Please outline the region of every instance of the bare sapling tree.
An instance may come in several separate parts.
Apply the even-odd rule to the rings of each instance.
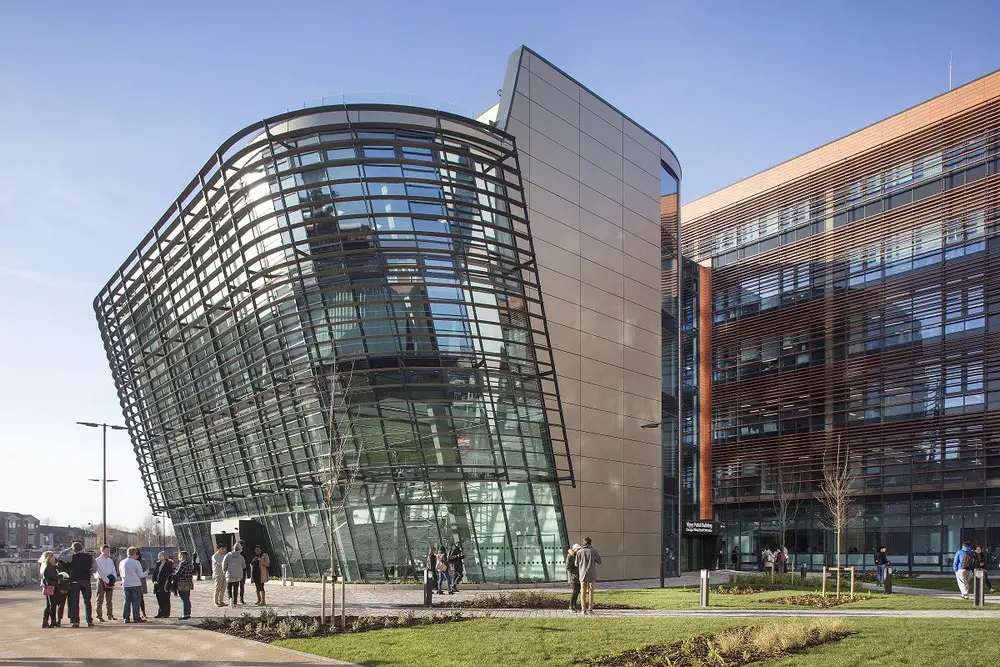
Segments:
[[[336,565],[338,556],[342,551],[336,523],[341,515],[346,523],[347,506],[351,492],[358,482],[360,466],[360,450],[357,442],[355,425],[349,398],[355,379],[354,361],[346,372],[331,372],[326,381],[329,395],[327,459],[323,468],[323,493],[328,525],[330,531],[331,559],[330,577],[332,582],[336,582]],[[335,584],[332,588],[331,608],[335,609]]]
[[[840,589],[840,573],[843,536],[847,529],[861,517],[861,509],[857,501],[857,493],[855,486],[857,474],[851,463],[850,446],[842,444],[842,438],[838,436],[836,448],[827,450],[824,455],[823,480],[819,499],[826,511],[825,524],[835,535],[837,586],[838,597]]]
[[[789,525],[796,519],[799,510],[801,494],[803,487],[803,475],[798,471],[789,470],[780,460],[775,470],[774,483],[774,493],[772,497],[779,534],[779,548],[784,548],[786,544],[786,536]]]

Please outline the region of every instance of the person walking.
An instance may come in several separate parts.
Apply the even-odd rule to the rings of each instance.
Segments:
[[[960,593],[963,599],[969,599],[969,590],[977,560],[975,553],[971,550],[971,542],[965,541],[960,549],[956,551],[953,561],[953,569],[955,573]]]
[[[226,606],[224,599],[227,588],[227,583],[225,571],[223,566],[224,560],[227,554],[227,546],[219,544],[212,558],[212,574],[215,585],[215,604],[220,607]]]
[[[983,581],[984,590],[988,593],[993,595],[996,592],[992,586],[988,577],[988,557],[982,546],[977,545],[974,550],[976,557],[976,569],[980,569],[984,570]]]
[[[157,562],[153,567],[151,575],[153,580],[153,588],[154,594],[157,600],[158,611],[154,618],[169,618],[171,611],[170,591],[171,580],[174,570],[173,564],[164,551],[158,553]]]
[[[572,614],[580,611],[579,599],[581,590],[581,585],[576,556],[578,551],[581,547],[578,543],[574,543],[567,553],[565,563],[565,567],[567,574],[567,580],[572,589],[569,610]]]
[[[731,552],[730,557],[731,569],[738,572],[739,566],[739,550],[738,546],[734,546]]]
[[[138,623],[144,621],[140,617],[140,603],[142,587],[141,583],[144,573],[140,560],[140,550],[135,547],[129,547],[127,557],[120,562],[119,569],[121,574],[124,598],[124,604],[123,619],[124,623]]]
[[[255,586],[257,597],[256,606],[263,606],[266,604],[265,593],[265,585],[269,579],[270,560],[269,556],[265,553],[261,544],[254,547],[254,556],[251,562],[251,580]]]
[[[202,581],[202,574],[201,565],[199,560],[199,556],[197,551],[193,551],[191,558],[192,569],[195,575],[197,581]]]
[[[181,620],[186,620],[190,619],[191,613],[191,605],[190,598],[194,585],[193,567],[188,552],[183,550],[178,553],[179,562],[174,577],[174,592],[180,597],[182,604],[182,613]]]
[[[437,574],[437,594],[443,594],[442,585],[447,580],[448,592],[449,595],[453,594],[452,583],[452,579],[445,547],[443,545],[439,548],[435,567]]]
[[[886,553],[886,547],[882,544],[878,549],[875,555],[875,561],[878,586],[883,586],[885,581],[886,569],[890,564],[889,560]]]
[[[601,564],[601,558],[598,552],[592,545],[591,537],[585,537],[582,548],[577,551],[576,558],[579,576],[581,581],[583,598],[582,602],[583,614],[593,614],[593,606],[594,590],[597,579],[597,565]]]
[[[57,627],[55,599],[56,593],[56,587],[59,578],[54,551],[45,551],[39,559],[39,569],[40,583],[45,600],[45,606],[43,613],[42,629]]]
[[[245,577],[246,561],[241,552],[240,546],[237,544],[232,552],[224,556],[222,566],[228,587],[229,597],[231,601],[231,605],[234,609],[238,604],[240,586]]]
[[[111,549],[109,545],[102,545],[101,554],[95,560],[96,571],[95,578],[97,589],[96,616],[101,623],[105,621],[103,610],[106,611],[108,620],[115,620],[113,613],[113,595],[114,587],[119,577],[116,563],[111,556]]]
[[[449,554],[449,562],[454,571],[454,579],[452,583],[452,589],[455,593],[459,591],[458,586],[464,578],[464,561],[465,555],[459,538],[455,538],[454,544]]]
[[[71,627],[76,628],[80,627],[80,600],[82,595],[84,604],[87,627],[93,627],[92,598],[91,577],[96,570],[95,559],[93,555],[83,551],[83,543],[76,541],[71,544],[70,548],[65,550],[58,555],[59,560],[69,564],[70,571],[69,616]]]

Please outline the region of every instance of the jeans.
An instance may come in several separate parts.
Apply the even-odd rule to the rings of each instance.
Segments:
[[[452,582],[451,573],[448,569],[444,571],[438,571],[438,585],[437,590],[440,594],[442,591],[442,585],[446,579],[449,593],[452,592]]]
[[[570,610],[575,610],[580,608],[579,600],[581,589],[581,584],[579,578],[573,578],[570,582],[572,586],[572,592],[570,604]]]
[[[55,625],[56,621],[56,597],[54,594],[45,596],[46,605],[43,614],[43,627],[50,625]]]
[[[455,574],[453,582],[453,588],[457,589],[458,585],[460,584],[464,577],[464,566],[462,567],[455,567]]]
[[[109,619],[113,618],[112,601],[114,588],[106,588],[102,580],[96,580],[97,592],[96,615],[100,619],[104,617],[102,610],[102,603],[106,608],[106,614]]]
[[[125,622],[131,621],[136,623],[139,622],[141,591],[141,586],[124,587],[124,607],[123,618]]]
[[[245,576],[239,581],[239,597],[240,603],[244,603],[245,586],[246,578]]]
[[[92,604],[92,591],[90,579],[86,580],[72,581],[69,596],[69,618],[71,623],[76,624],[80,624],[80,597],[82,594],[85,608],[86,621],[88,624],[93,623]]]
[[[238,600],[240,581],[236,581],[234,582],[229,582],[228,587],[229,597],[231,598],[231,602],[234,606]]]
[[[66,593],[57,593],[53,597],[54,612],[55,616],[53,618],[57,623],[61,624],[65,611],[66,604],[68,596]]]
[[[183,617],[189,617],[191,614],[191,604],[190,599],[191,591],[178,591],[178,595],[182,601],[182,605]]]
[[[886,566],[884,565],[877,565],[876,571],[877,575],[877,581],[880,586],[884,585]]]

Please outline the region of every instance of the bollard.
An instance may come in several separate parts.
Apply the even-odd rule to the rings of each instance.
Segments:
[[[702,569],[700,572],[700,606],[704,608],[709,607],[709,593],[710,571],[706,569]]]
[[[974,605],[978,607],[985,605],[985,570],[978,568],[974,570],[973,586],[974,600]]]
[[[892,577],[893,569],[890,565],[885,567],[883,585],[885,595],[886,594],[892,594]]]
[[[281,564],[281,572],[282,586],[286,586],[288,577],[287,572],[287,564]]]
[[[802,563],[800,567],[800,578],[804,580],[807,576],[806,571],[806,564]]]
[[[425,570],[424,593],[424,605],[428,607],[432,606],[434,583],[432,579],[433,574],[430,570]]]

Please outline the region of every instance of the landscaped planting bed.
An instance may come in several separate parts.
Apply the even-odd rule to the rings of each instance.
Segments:
[[[257,616],[246,614],[238,618],[208,619],[200,624],[201,628],[235,636],[267,643],[281,639],[304,638],[367,632],[376,630],[424,626],[469,620],[458,611],[444,614],[416,615],[412,612],[391,616],[346,616],[346,623],[342,628],[340,615],[332,617],[328,623],[322,623],[318,616],[279,616],[265,609]]]
[[[459,609],[557,609],[568,610],[569,596],[531,591],[511,591],[492,594],[481,594],[467,600],[447,600],[436,603],[436,607]],[[596,602],[593,608],[608,610],[624,610],[637,608],[630,605]]]
[[[785,622],[756,626],[732,628],[715,634],[702,635],[664,645],[652,645],[611,655],[576,661],[588,667],[735,667],[782,657],[790,654],[803,652],[818,645],[840,640],[852,634],[852,629],[841,619],[817,619],[807,622]]]

